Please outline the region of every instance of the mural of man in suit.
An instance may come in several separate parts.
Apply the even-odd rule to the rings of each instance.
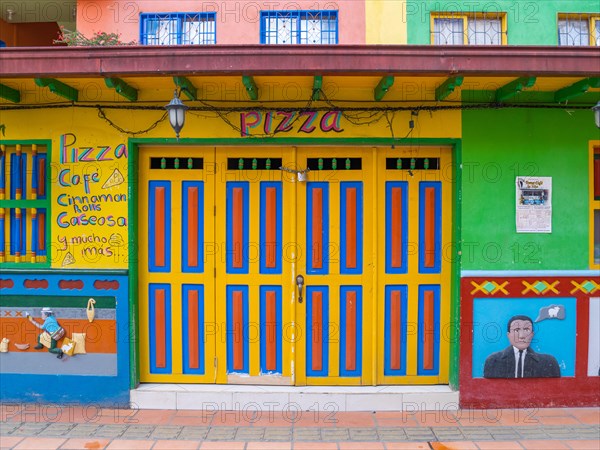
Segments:
[[[534,334],[532,318],[522,315],[512,316],[508,321],[507,332],[508,339],[511,345],[504,350],[491,354],[486,360],[484,366],[484,378],[525,378],[548,377],[561,377],[560,369],[557,361],[552,355],[535,352],[530,346]]]

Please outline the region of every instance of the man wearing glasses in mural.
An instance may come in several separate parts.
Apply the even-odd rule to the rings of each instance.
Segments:
[[[534,338],[533,321],[529,316],[518,315],[509,318],[507,329],[507,335],[511,345],[502,351],[491,354],[485,361],[484,370],[484,378],[525,378],[548,377],[561,377],[560,369],[556,359],[552,355],[537,353],[530,346],[533,336]]]

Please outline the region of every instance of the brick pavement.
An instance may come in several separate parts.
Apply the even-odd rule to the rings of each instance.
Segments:
[[[153,410],[106,409],[95,407],[19,404],[0,404],[0,449],[134,449],[305,450],[313,449],[324,450],[406,450],[413,449],[434,450],[589,449],[600,450],[600,408],[559,408],[516,410],[484,410],[326,413],[310,411],[298,412]]]

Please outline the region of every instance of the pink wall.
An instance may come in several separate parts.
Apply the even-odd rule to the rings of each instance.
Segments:
[[[122,41],[139,41],[139,14],[145,12],[217,12],[217,44],[259,44],[260,10],[338,10],[339,32],[339,44],[365,44],[365,8],[364,1],[357,0],[336,2],[294,1],[287,2],[269,1],[226,0],[214,1],[200,1],[188,0],[173,2],[150,0],[127,1],[89,0],[79,0],[77,8],[77,29],[88,37],[96,32],[114,32],[120,34]]]

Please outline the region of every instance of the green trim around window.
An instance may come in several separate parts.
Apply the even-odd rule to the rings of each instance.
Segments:
[[[45,269],[50,268],[52,259],[51,230],[52,217],[51,204],[52,195],[51,188],[51,180],[52,146],[52,140],[48,139],[32,139],[30,140],[0,140],[0,145],[11,147],[16,145],[27,146],[36,145],[45,147],[46,161],[46,177],[45,184],[46,200],[35,199],[7,200],[0,200],[0,208],[25,208],[46,209],[45,220],[45,227],[46,231],[45,242],[45,246],[46,252],[45,261],[32,263],[33,262],[6,262],[0,263],[1,270],[12,269]],[[5,219],[5,226],[10,226],[8,216]],[[10,177],[10,173],[6,172],[6,177]]]

